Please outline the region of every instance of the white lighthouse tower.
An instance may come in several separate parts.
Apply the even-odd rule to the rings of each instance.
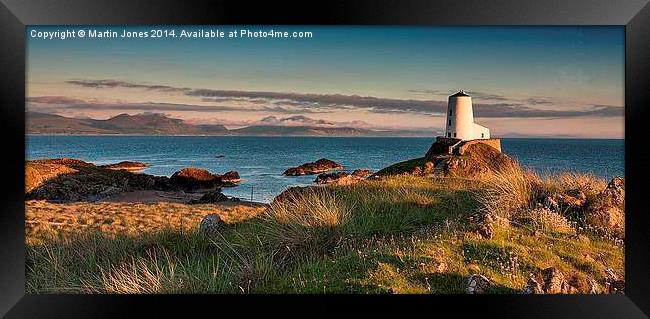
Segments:
[[[474,123],[472,102],[471,97],[462,90],[448,97],[448,104],[446,120],[446,130],[445,137],[450,138],[454,138],[463,140],[486,139],[490,139],[490,133],[489,129],[478,124]]]

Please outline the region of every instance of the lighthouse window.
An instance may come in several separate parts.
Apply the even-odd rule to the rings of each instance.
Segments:
[[[484,138],[484,133],[481,133],[481,138]]]

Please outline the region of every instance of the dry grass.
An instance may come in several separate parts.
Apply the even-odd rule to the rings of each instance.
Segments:
[[[518,166],[513,166],[491,175],[483,180],[484,186],[477,194],[478,199],[481,204],[483,212],[493,214],[504,219],[509,219],[515,214],[523,210],[530,209],[532,203],[538,195],[537,190],[534,186],[539,179],[534,173],[525,171]]]
[[[173,229],[181,231],[187,231],[195,229],[203,217],[209,214],[217,213],[226,223],[234,223],[249,219],[261,213],[266,207],[259,205],[255,206],[231,203],[215,205],[211,204],[195,205],[162,202],[158,203],[119,203],[99,202],[51,203],[47,201],[30,200],[26,202],[26,212],[25,216],[26,228],[26,239],[28,244],[37,244],[50,239],[64,237],[74,234],[98,232],[113,236],[118,234],[135,236],[167,229]]]

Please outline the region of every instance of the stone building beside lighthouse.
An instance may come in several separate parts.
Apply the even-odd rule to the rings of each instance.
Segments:
[[[486,139],[490,139],[490,131],[489,129],[478,124],[474,123],[473,110],[471,96],[467,95],[462,89],[460,91],[448,97],[448,103],[446,119],[446,126],[445,137],[463,140]]]

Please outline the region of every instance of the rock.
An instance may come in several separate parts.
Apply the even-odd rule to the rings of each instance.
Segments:
[[[577,276],[573,276],[571,280],[575,287],[569,284],[562,273],[556,267],[551,267],[543,270],[535,276],[530,278],[522,290],[522,293],[527,294],[564,294],[580,292],[586,293],[588,289],[586,286],[588,285],[587,278]]]
[[[493,237],[494,231],[494,222],[495,224],[494,218],[490,215],[492,214],[483,214],[485,215],[481,216],[479,221],[478,222],[478,227],[477,231],[480,236],[484,239],[490,239]]]
[[[192,200],[187,204],[202,204],[215,203],[227,201],[229,200],[227,196],[221,193],[220,190],[216,190],[205,193],[204,195],[203,195],[197,200]]]
[[[624,206],[625,196],[625,182],[623,178],[619,177],[614,177],[608,184],[604,191],[600,194],[605,197],[609,198],[611,205],[620,206]]]
[[[286,170],[283,175],[289,176],[310,175],[317,174],[332,170],[341,169],[344,167],[341,164],[324,158],[321,158],[315,162],[311,162],[303,164],[297,167],[292,167]]]
[[[584,294],[591,293],[591,290],[598,288],[593,286],[592,280],[586,276],[578,272],[573,275],[568,282],[568,293],[579,293]]]
[[[360,181],[366,178],[373,173],[369,170],[356,170],[351,173],[341,172],[323,173],[318,175],[314,182],[316,183],[323,184],[349,185]]]
[[[208,189],[225,186],[235,186],[240,181],[239,174],[233,170],[223,175],[219,175],[213,174],[204,169],[189,167],[191,168],[184,168],[176,172],[171,176],[170,181],[173,184],[185,189],[191,190],[204,189]]]
[[[588,206],[585,212],[585,220],[588,225],[592,226],[601,231],[616,236],[620,238],[624,238],[625,234],[624,230],[625,226],[625,197],[624,178],[616,177],[610,181],[605,189],[597,195],[595,199]]]
[[[555,197],[553,196],[546,196],[542,202],[542,206],[550,210],[555,211],[559,210],[559,204]]]
[[[357,169],[352,172],[353,177],[354,176],[360,178],[366,178],[372,175],[372,171],[367,169]]]
[[[610,268],[606,268],[604,269],[605,275],[608,281],[614,281],[618,280],[618,276],[616,274],[613,269]]]
[[[220,230],[225,227],[225,224],[217,214],[211,214],[204,217],[201,222],[199,227],[199,231],[204,234],[209,235],[215,234]]]
[[[600,288],[598,284],[595,280],[591,279],[589,281],[589,294],[599,294],[600,292]]]
[[[565,279],[564,275],[555,267],[550,267],[542,271],[543,283],[542,288],[545,293],[550,294],[554,294],[569,293],[569,286]]]
[[[344,172],[334,172],[332,173],[323,173],[318,175],[314,181],[315,183],[324,184],[330,184],[336,182],[338,182],[344,179],[350,179],[351,174]]]
[[[104,165],[100,166],[101,167],[109,169],[113,169],[117,170],[121,169],[125,170],[134,171],[141,170],[147,167],[148,167],[148,165],[144,163],[132,161],[122,161],[117,163]]]
[[[526,284],[522,291],[522,293],[527,294],[543,294],[544,292],[542,286],[538,281],[531,277]]]
[[[186,188],[196,189],[197,188],[211,188],[217,186],[217,178],[215,175],[204,169],[195,168],[189,167],[191,168],[184,168],[176,172],[172,175],[170,179],[173,183]]]
[[[425,157],[417,158],[394,164],[377,172],[372,176],[390,176],[407,175],[426,176],[430,174],[452,177],[473,178],[481,178],[491,174],[508,170],[518,165],[514,160],[493,147],[485,144],[478,143],[469,145],[465,150],[463,155],[452,155],[443,150],[446,146],[441,149],[428,152]]]
[[[426,175],[434,173],[435,167],[434,163],[430,161],[426,161],[423,168],[423,173]]]
[[[241,180],[240,175],[235,171],[229,171],[220,176],[221,182],[224,183],[229,183],[236,184],[240,182]]]
[[[608,233],[611,233],[617,236],[624,236],[625,218],[624,212],[620,208],[613,206],[603,206],[599,207],[594,207],[589,210],[586,215],[586,222],[591,225]]]
[[[469,277],[468,276],[466,292],[469,294],[485,294],[492,285],[489,279],[482,275],[474,274]]]
[[[140,167],[145,164],[129,161],[103,166],[98,166],[78,160],[67,158],[53,159],[26,161],[25,166],[25,194],[27,199],[37,199],[59,201],[65,201],[98,200],[125,192],[145,190],[172,191],[203,188],[213,188],[223,186],[235,186],[239,176],[236,172],[228,172],[222,176],[212,174],[205,170],[194,168],[187,168],[175,173],[172,178],[132,172],[127,167]]]
[[[563,194],[558,194],[556,198],[559,205],[562,206],[574,208],[579,208],[583,206],[586,202],[586,195],[580,190],[570,190]]]
[[[610,283],[608,292],[611,293],[617,293],[624,294],[625,292],[625,281],[623,280],[617,280],[611,283]]]

